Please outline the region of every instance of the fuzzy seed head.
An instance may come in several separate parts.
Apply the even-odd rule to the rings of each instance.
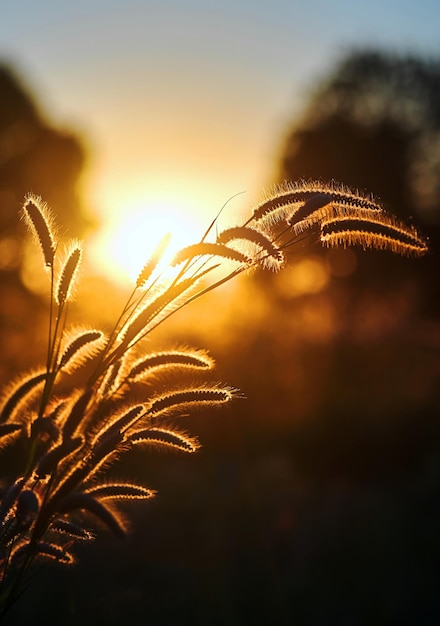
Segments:
[[[26,198],[23,208],[23,216],[30,230],[40,246],[42,251],[46,267],[53,267],[54,259],[56,248],[56,244],[53,230],[53,219],[49,210],[46,204],[42,202],[41,198],[33,194],[29,194]]]
[[[59,278],[56,293],[56,301],[59,306],[61,306],[68,300],[70,295],[71,295],[80,262],[82,255],[82,248],[80,242],[74,242],[68,254]]]

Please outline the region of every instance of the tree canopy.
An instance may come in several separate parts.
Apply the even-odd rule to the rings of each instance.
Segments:
[[[19,211],[26,194],[32,192],[45,198],[55,214],[59,213],[63,221],[75,236],[81,236],[88,222],[76,188],[85,163],[85,149],[82,141],[70,130],[57,128],[46,120],[34,98],[23,84],[17,74],[6,65],[0,63],[0,243],[2,252],[0,262],[0,270],[17,275],[21,262],[21,250],[20,239],[24,230],[19,225]]]
[[[430,224],[440,222],[440,61],[373,51],[359,51],[346,56],[312,93],[303,115],[296,121],[288,134],[281,156],[280,178],[307,178],[338,179],[347,184],[365,189],[377,195],[396,212],[403,216],[414,216]]]

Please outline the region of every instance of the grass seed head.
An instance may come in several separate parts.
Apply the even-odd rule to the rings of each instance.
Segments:
[[[49,209],[46,203],[42,202],[41,198],[33,194],[29,194],[26,198],[23,207],[23,216],[33,236],[41,247],[46,267],[52,267],[54,262],[54,258],[56,250],[56,243],[53,224],[53,218]]]

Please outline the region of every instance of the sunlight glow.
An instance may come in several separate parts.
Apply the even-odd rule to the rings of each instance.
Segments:
[[[101,229],[94,239],[90,247],[92,251],[92,263],[98,272],[103,274],[114,282],[126,285],[128,281],[134,283],[143,267],[148,260],[159,241],[167,232],[172,236],[163,261],[169,261],[179,249],[199,240],[205,229],[208,221],[199,208],[198,212],[181,198],[157,199],[148,195],[148,197],[136,197],[122,203],[117,212],[113,211],[111,217],[106,218]]]

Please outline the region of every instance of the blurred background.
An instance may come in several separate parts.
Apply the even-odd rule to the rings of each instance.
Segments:
[[[191,345],[208,349],[218,364],[214,377],[241,389],[246,397],[226,410],[195,414],[183,424],[204,446],[196,457],[148,453],[120,462],[118,477],[140,476],[160,493],[153,502],[129,508],[134,532],[122,543],[104,534],[92,545],[78,548],[79,562],[69,570],[46,570],[34,583],[7,623],[66,624],[197,624],[209,626],[275,625],[431,625],[439,623],[440,426],[439,405],[440,343],[438,262],[440,211],[440,5],[433,0],[369,0],[239,2],[80,0],[68,3],[5,0],[0,7],[0,383],[44,359],[47,306],[45,287],[37,270],[39,258],[18,216],[25,193],[34,192],[47,201],[66,234],[86,241],[85,269],[71,321],[108,327],[129,292],[131,282],[161,235],[170,230],[176,247],[195,241],[227,201],[220,227],[248,214],[265,189],[280,181],[304,179],[337,180],[378,197],[394,214],[417,225],[431,240],[431,253],[422,260],[407,260],[385,253],[322,249],[310,237],[291,250],[289,266],[280,274],[255,274],[227,285],[180,314],[152,339],[152,346]]]

